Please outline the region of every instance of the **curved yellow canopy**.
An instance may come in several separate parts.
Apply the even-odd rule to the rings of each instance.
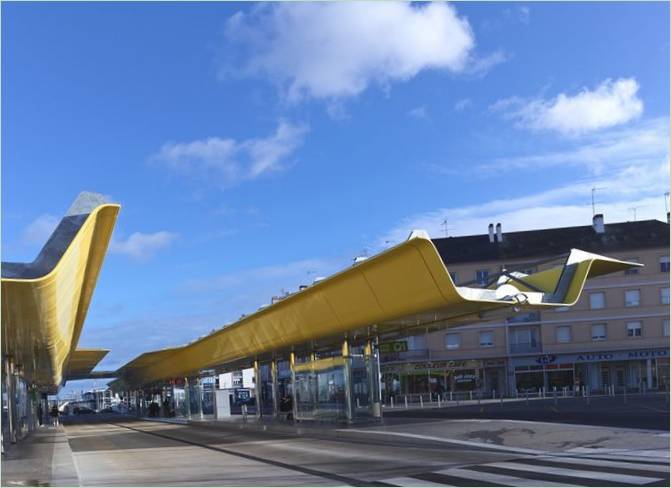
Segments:
[[[564,266],[531,275],[503,277],[488,289],[461,287],[455,286],[442,259],[432,241],[428,238],[416,237],[332,276],[188,345],[144,354],[119,369],[122,384],[138,386],[161,380],[194,374],[201,370],[280,350],[309,341],[340,334],[367,326],[373,326],[382,334],[386,327],[397,326],[404,322],[413,324],[425,320],[459,320],[485,311],[512,307],[527,308],[541,308],[572,305],[578,300],[586,279],[640,265],[620,261],[576,250],[572,251]]]
[[[2,290],[2,337],[3,356],[11,357],[25,379],[37,385],[40,390],[46,392],[55,392],[64,380],[64,374],[76,348],[96,283],[120,207],[115,204],[101,204],[92,209],[86,208],[97,196],[93,194],[82,194],[69,213],[62,221],[34,263],[3,263]]]

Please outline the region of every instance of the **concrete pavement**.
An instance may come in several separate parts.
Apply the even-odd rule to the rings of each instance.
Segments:
[[[106,418],[100,417],[65,427],[82,486],[107,485],[328,486],[338,485],[363,486],[570,486],[668,486],[668,438],[651,432],[601,427],[567,429],[564,425],[476,420],[466,421],[398,419],[387,425],[344,427],[302,426],[301,436],[284,426],[284,430],[243,427],[239,424],[216,422],[172,423],[138,420],[126,417]]]
[[[78,486],[79,480],[67,436],[62,427],[41,426],[31,436],[9,449],[2,459],[2,486]]]
[[[669,486],[669,432],[591,426],[573,426],[541,422],[486,419],[396,418],[386,420],[384,424],[354,426],[269,424],[205,421],[186,423],[148,421],[125,416],[93,415],[70,419],[63,430],[45,429],[23,446],[21,460],[2,459],[3,485],[166,486]]]

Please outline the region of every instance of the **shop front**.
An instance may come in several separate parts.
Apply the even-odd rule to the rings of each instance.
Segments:
[[[442,395],[449,392],[478,392],[488,396],[495,392],[505,391],[505,367],[506,363],[505,359],[489,359],[485,360],[456,360],[434,361],[421,361],[381,364],[382,380],[382,392],[385,402],[389,402],[390,397],[418,395]]]
[[[543,388],[547,390],[570,388],[588,388],[595,393],[605,392],[612,388],[616,391],[631,391],[664,389],[668,387],[669,348],[653,348],[649,349],[578,353],[574,354],[545,354],[534,356],[512,358],[510,364],[514,374],[514,383],[518,392],[533,391]]]

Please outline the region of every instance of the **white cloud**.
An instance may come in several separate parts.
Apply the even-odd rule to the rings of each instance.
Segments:
[[[593,135],[582,144],[559,151],[528,155],[497,158],[490,162],[477,166],[476,171],[483,173],[498,173],[522,170],[543,170],[550,167],[562,167],[575,166],[584,167],[594,174],[600,174],[606,169],[611,170],[642,161],[658,161],[668,155],[669,141],[669,132],[668,119],[659,118],[642,122],[632,127],[613,129]]]
[[[135,232],[125,239],[113,239],[110,244],[110,252],[118,254],[126,255],[138,260],[145,260],[150,258],[158,251],[169,246],[179,235],[165,231],[160,231],[153,233],[145,233]]]
[[[591,191],[594,186],[601,189],[596,193],[597,211],[604,213],[607,222],[633,220],[633,207],[637,207],[637,219],[665,218],[664,192],[668,191],[669,173],[669,135],[668,120],[661,118],[642,122],[635,127],[609,130],[581,144],[575,144],[564,151],[526,156],[499,158],[480,167],[476,171],[493,172],[542,170],[549,167],[579,166],[583,176],[539,192],[523,193],[528,186],[517,187],[519,196],[487,200],[480,204],[440,208],[417,214],[404,219],[374,243],[377,250],[386,247],[385,242],[397,243],[405,239],[411,229],[420,228],[428,230],[431,236],[444,236],[443,220],[447,219],[450,235],[486,234],[488,223],[501,222],[505,231],[513,231],[590,224],[592,215],[591,202]],[[493,193],[504,191],[508,187],[498,175],[494,175],[504,184],[493,187]],[[453,171],[448,168],[432,168],[438,170]]]
[[[429,118],[428,115],[428,111],[425,105],[424,105],[413,108],[407,114],[411,117],[418,120],[425,120]]]
[[[225,139],[216,137],[180,143],[165,143],[151,160],[179,172],[226,186],[245,180],[254,179],[264,174],[285,169],[286,160],[302,143],[305,135],[309,130],[306,125],[281,121],[274,133],[265,138],[258,138],[239,141],[229,138]]]
[[[405,239],[411,229],[425,229],[433,237],[442,237],[444,233],[442,222],[447,219],[451,235],[486,234],[488,224],[502,222],[504,231],[515,231],[591,224],[591,189],[595,187],[604,188],[597,193],[597,211],[604,213],[607,222],[632,220],[632,207],[638,207],[637,220],[654,218],[663,219],[665,211],[663,193],[668,189],[669,163],[668,158],[654,165],[633,165],[610,177],[564,185],[545,191],[514,198],[491,200],[481,204],[458,207],[448,207],[410,216],[379,239],[376,244],[377,248],[387,247],[384,242],[398,243]]]
[[[42,245],[46,243],[60,221],[59,218],[49,214],[44,214],[38,217],[25,228],[22,234],[22,242],[29,244],[37,244]]]
[[[516,97],[500,100],[490,107],[494,111],[503,112],[506,117],[515,121],[520,126],[536,130],[555,131],[565,135],[578,135],[619,125],[638,118],[643,112],[643,103],[638,96],[639,85],[635,78],[622,78],[615,81],[608,79],[599,84],[594,90],[584,88],[575,95],[560,94],[552,99],[537,98],[527,99]]]
[[[225,31],[228,42],[241,44],[247,48],[238,64],[230,59],[222,69],[221,75],[241,75],[266,76],[278,83],[290,101],[297,101],[306,97],[331,99],[359,95],[373,82],[386,87],[390,82],[409,80],[423,70],[433,69],[460,72],[466,69],[471,59],[470,55],[475,43],[473,33],[466,19],[458,16],[454,8],[446,3],[435,2],[420,6],[402,2],[291,2],[269,5],[261,5],[248,14],[238,12],[227,23]]]
[[[468,65],[465,69],[466,73],[479,77],[481,77],[488,73],[493,68],[498,65],[509,61],[513,56],[502,50],[498,50],[490,54],[480,57],[472,57]]]
[[[470,98],[464,98],[457,101],[454,106],[454,110],[460,112],[465,110],[471,106],[472,102]]]

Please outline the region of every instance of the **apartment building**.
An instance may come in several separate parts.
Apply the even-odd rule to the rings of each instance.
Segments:
[[[591,225],[505,233],[500,225],[490,226],[488,234],[437,239],[434,244],[449,258],[448,267],[457,285],[474,282],[486,285],[504,270],[531,273],[554,266],[572,248],[642,263],[645,267],[595,279],[588,283],[586,291],[575,306],[551,311],[488,317],[469,325],[420,331],[412,337],[381,345],[381,367],[384,396],[459,391],[476,391],[483,395],[518,392],[583,387],[598,391],[613,387],[617,390],[668,389],[669,381],[669,224],[658,220],[605,224],[602,215],[596,215]]]

